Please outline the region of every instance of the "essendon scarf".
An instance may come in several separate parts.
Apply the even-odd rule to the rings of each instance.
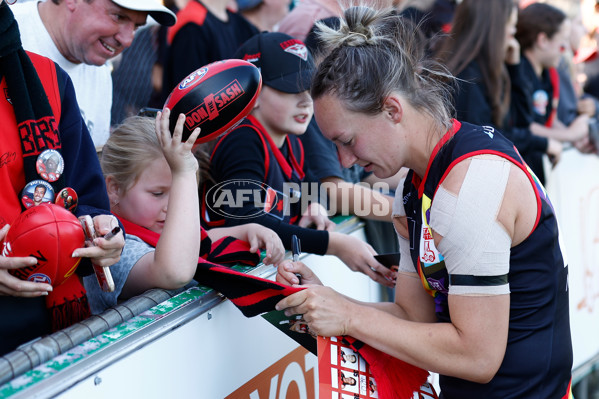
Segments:
[[[6,4],[0,3],[0,77],[5,77],[8,94],[13,106],[17,124],[17,131],[21,140],[25,176],[26,182],[39,179],[36,169],[36,161],[39,154],[45,150],[52,149],[60,151],[61,145],[57,122],[38,74],[29,56],[22,48],[18,26],[10,9]],[[46,299],[46,305],[51,310],[52,330],[56,331],[88,317],[90,313],[84,288],[75,274],[63,284],[55,287]],[[51,183],[56,193],[65,186],[62,175],[56,182]]]
[[[258,263],[259,257],[249,251],[249,244],[241,240],[231,237],[223,237],[213,244],[204,229],[202,229],[200,254],[194,279],[201,284],[209,287],[221,293],[237,306],[246,317],[252,317],[273,309],[276,304],[285,297],[301,289],[276,283],[272,281],[233,270],[229,268],[211,262],[218,262],[232,264],[242,263],[254,266]],[[128,234],[134,235],[155,248],[161,235],[120,217],[118,217]]]
[[[207,261],[221,264],[243,264],[251,266],[258,265],[261,255],[249,252],[250,245],[246,242],[233,237],[224,237],[213,243],[205,230],[201,227],[201,240],[200,253],[198,263]],[[160,234],[147,229],[116,215],[123,225],[127,233],[138,237],[151,246],[156,247],[160,236]]]

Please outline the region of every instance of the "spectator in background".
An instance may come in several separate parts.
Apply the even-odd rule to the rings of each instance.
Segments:
[[[231,11],[227,8],[229,0],[192,0],[177,13],[178,21],[167,33],[167,42],[169,46],[164,66],[162,102],[164,102],[174,87],[189,74],[199,68],[214,61],[231,58],[239,46],[248,39],[259,32],[257,28],[245,19],[241,14]]]
[[[529,126],[532,134],[565,143],[575,143],[581,140],[588,140],[589,126],[589,116],[584,114],[578,116],[566,127],[557,117],[557,109],[559,98],[559,75],[556,69],[561,61],[563,53],[569,48],[570,28],[570,22],[562,11],[550,5],[542,3],[533,3],[520,10],[518,18],[516,37],[521,47],[522,79],[518,89],[523,91],[523,102],[516,105],[515,112],[527,112],[522,117],[522,122]],[[543,181],[546,167],[540,153],[523,155],[528,164],[538,177]],[[557,160],[553,159],[554,165]]]
[[[159,26],[154,24],[148,24],[137,31],[131,46],[120,55],[113,64],[114,68],[112,72],[113,90],[113,99],[111,109],[111,126],[119,125],[126,117],[137,115],[142,107],[149,107],[154,91],[153,72],[158,59],[158,40]],[[163,108],[161,104],[154,108]],[[160,75],[160,82],[163,76]]]
[[[0,240],[3,240],[10,226],[22,211],[21,194],[26,183],[39,179],[35,166],[36,161],[42,150],[50,148],[60,153],[63,159],[64,169],[58,180],[47,183],[56,193],[67,186],[78,193],[76,216],[91,215],[97,235],[106,235],[118,222],[109,212],[108,197],[93,144],[81,117],[70,78],[63,70],[48,58],[24,51],[20,43],[19,29],[9,6],[0,1],[0,91],[3,95],[0,101],[0,130],[2,134],[0,153],[9,155],[0,170],[0,179],[3,191],[0,201]],[[75,273],[61,285],[53,288],[50,284],[21,280],[9,274],[9,270],[35,265],[38,261],[33,257],[0,257],[0,316],[5,322],[0,323],[0,356],[14,349],[20,344],[82,320],[89,314],[83,288],[77,276],[92,273],[88,260],[99,266],[110,266],[118,261],[124,244],[123,233],[119,234],[109,241],[98,236],[93,247],[77,249],[72,256],[83,258]],[[55,129],[40,131],[48,124]],[[25,136],[19,132],[28,132],[36,138]],[[22,148],[30,148],[25,153]]]
[[[214,182],[205,181],[200,195],[203,199],[201,216],[205,227],[231,226],[252,222],[259,223],[274,230],[281,238],[286,248],[290,249],[292,235],[297,235],[301,240],[302,250],[309,253],[335,255],[353,270],[362,272],[373,279],[386,285],[391,284],[384,276],[391,275],[390,271],[374,259],[375,252],[371,246],[349,235],[331,231],[335,224],[330,221],[323,206],[316,201],[306,201],[317,189],[310,193],[302,184],[305,180],[303,147],[297,136],[303,135],[312,117],[312,101],[307,90],[313,69],[312,57],[302,42],[281,32],[263,32],[244,43],[236,53],[236,57],[252,63],[261,69],[263,86],[255,107],[249,116],[236,128],[220,138],[211,154],[211,171]],[[208,195],[209,191],[223,182],[241,182],[255,182],[257,187],[268,187],[261,203],[252,197],[238,204],[220,200],[218,195]],[[229,184],[227,188],[232,198],[239,198],[240,193],[253,186]]]
[[[522,86],[520,82],[520,47],[515,37],[518,8],[514,0],[491,0],[482,2],[474,0],[464,0],[457,8],[451,32],[443,41],[437,54],[441,61],[445,63],[451,73],[458,77],[456,89],[454,93],[454,104],[458,120],[480,125],[489,125],[498,129],[515,143],[521,153],[526,158],[547,153],[557,159],[561,153],[561,144],[556,140],[533,135],[527,127],[515,127],[512,109],[512,89],[517,90]],[[517,92],[519,98],[525,98],[527,94]],[[488,15],[495,15],[490,21]]]
[[[137,28],[145,24],[148,13],[161,24],[173,25],[176,19],[174,14],[155,0],[97,0],[72,2],[67,0],[49,0],[42,2],[28,2],[11,6],[17,20],[21,27],[21,39],[25,49],[47,56],[59,64],[69,75],[73,82],[82,115],[96,147],[100,148],[108,138],[110,126],[112,95],[112,83],[108,61],[118,55],[132,43],[134,34]]]
[[[300,0],[288,14],[280,22],[278,31],[285,33],[301,41],[305,41],[315,22],[327,18],[340,16],[341,12],[341,8],[337,0]]]
[[[559,74],[559,100],[557,112],[557,119],[567,127],[574,122],[579,115],[588,115],[591,119],[588,124],[594,123],[598,130],[599,126],[595,124],[599,111],[599,102],[594,96],[584,93],[577,76],[583,72],[582,65],[574,61],[575,55],[579,52],[582,39],[588,32],[582,21],[582,10],[580,2],[565,0],[543,0],[547,4],[552,5],[564,12],[570,22],[569,45],[565,50],[557,70]],[[584,153],[597,152],[597,143],[593,143],[589,135],[573,143],[577,149]]]
[[[251,23],[258,28],[259,31],[276,31],[279,23],[288,13],[290,9],[291,0],[237,0],[238,11]]]

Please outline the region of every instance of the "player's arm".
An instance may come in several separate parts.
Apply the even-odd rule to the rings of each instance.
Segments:
[[[506,350],[510,307],[509,286],[507,282],[510,248],[524,240],[534,225],[537,208],[534,192],[525,174],[511,163],[495,158],[469,168],[470,163],[465,161],[454,168],[442,185],[445,204],[431,213],[431,225],[434,229],[435,243],[444,256],[448,271],[457,282],[449,287],[449,309],[452,319],[451,323],[419,323],[409,322],[378,313],[366,312],[362,309],[356,310],[360,315],[348,330],[349,334],[399,358],[429,370],[482,383],[489,381],[495,374],[501,363]],[[363,326],[380,323],[382,333],[376,335]],[[438,190],[433,203],[441,200]],[[478,223],[469,223],[469,218],[474,216]],[[406,301],[410,298],[399,298]]]

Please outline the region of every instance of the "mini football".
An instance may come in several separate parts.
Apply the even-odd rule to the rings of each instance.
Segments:
[[[9,270],[10,274],[23,280],[46,283],[57,286],[64,282],[76,270],[81,258],[72,258],[71,255],[75,249],[83,247],[85,239],[83,229],[79,221],[72,213],[60,206],[49,203],[44,203],[25,210],[12,224],[3,242],[2,251],[3,256],[12,257],[18,257],[33,256],[38,260],[37,264],[27,267]]]
[[[201,132],[195,143],[204,143],[232,129],[238,124],[251,112],[260,92],[262,84],[262,79],[258,68],[249,62],[238,59],[227,59],[209,64],[198,69],[189,75],[178,84],[169,95],[163,107],[171,110],[170,130],[173,131],[179,114],[184,113],[186,118],[182,140],[186,140],[196,127],[201,127]]]

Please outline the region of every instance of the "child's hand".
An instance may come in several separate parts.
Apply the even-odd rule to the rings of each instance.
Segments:
[[[200,128],[196,128],[185,142],[181,142],[185,118],[185,114],[179,114],[176,125],[172,137],[169,128],[170,109],[166,108],[162,111],[157,113],[155,125],[158,139],[162,147],[164,155],[170,167],[173,174],[180,172],[185,172],[190,171],[195,173],[198,169],[198,163],[195,157],[191,151],[194,144],[200,132]]]
[[[242,225],[246,228],[246,240],[250,245],[250,252],[257,253],[263,247],[266,251],[266,256],[263,261],[264,264],[277,264],[283,260],[285,255],[285,249],[281,240],[277,234],[271,229],[255,223]]]
[[[291,262],[289,259],[280,263],[277,270],[276,281],[280,283],[292,286],[300,284],[303,285],[324,285],[308,266],[301,262]]]
[[[377,253],[369,244],[353,236],[332,231],[329,235],[329,245],[327,250],[327,254],[335,255],[348,266],[350,270],[362,272],[373,280],[381,284],[392,288],[396,285],[393,282],[397,274],[378,262],[374,257]]]
[[[308,227],[314,225],[317,230],[322,230],[333,231],[335,228],[335,223],[331,221],[328,217],[326,210],[322,205],[316,202],[311,203],[303,214],[302,217],[298,223],[300,227]]]

